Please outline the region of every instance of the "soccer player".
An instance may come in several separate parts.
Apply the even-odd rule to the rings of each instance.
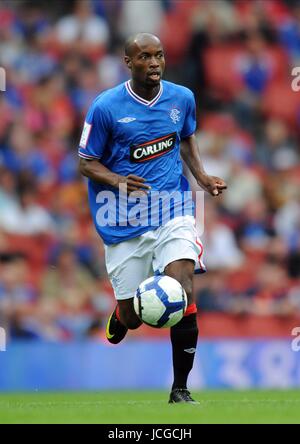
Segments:
[[[202,166],[194,133],[196,128],[195,103],[193,93],[187,88],[162,80],[165,64],[163,47],[158,37],[147,33],[140,33],[128,39],[125,45],[125,62],[131,73],[131,79],[99,95],[92,104],[87,114],[79,146],[80,172],[88,178],[89,201],[95,226],[104,243],[107,270],[117,301],[116,307],[109,319],[106,330],[107,340],[113,344],[119,343],[125,336],[128,330],[137,328],[142,325],[133,308],[133,296],[140,283],[153,274],[165,274],[179,281],[187,293],[188,307],[182,320],[170,329],[173,357],[174,380],[169,400],[170,403],[195,403],[187,387],[187,380],[193,364],[198,334],[196,315],[197,311],[192,292],[193,275],[197,264],[204,268],[201,261],[202,245],[198,239],[193,215],[180,215],[163,204],[155,209],[159,223],[138,224],[136,220],[132,221],[133,202],[128,200],[125,213],[119,205],[125,192],[146,198],[146,209],[153,212],[151,193],[164,191],[171,194],[175,191],[183,194],[190,187],[182,174],[181,155],[200,186],[214,196],[218,196],[227,186],[221,178],[207,175]],[[110,211],[109,223],[103,223],[104,214]],[[167,223],[163,223],[165,211],[171,211]]]

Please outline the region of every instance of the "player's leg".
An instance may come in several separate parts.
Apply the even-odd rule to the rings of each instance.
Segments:
[[[139,327],[142,323],[135,313],[133,306],[133,298],[122,300],[117,300],[117,304],[107,323],[106,330],[106,336],[109,342],[113,344],[118,344],[126,335],[128,329],[135,329]]]
[[[203,249],[200,240],[198,239],[193,217],[188,216],[184,216],[172,220],[161,229],[155,250],[155,259],[153,265],[154,269],[166,274],[174,278],[180,282],[186,291],[188,298],[188,307],[182,320],[171,329],[171,339],[173,355],[174,381],[170,398],[170,402],[193,402],[187,389],[187,379],[193,365],[197,342],[198,332],[196,316],[196,305],[193,299],[192,285],[194,272],[196,263],[198,263],[200,269],[204,271],[205,268],[201,261],[201,257]]]
[[[119,309],[119,305],[117,304],[114,310],[111,314],[107,322],[106,329],[106,337],[109,342],[113,344],[117,344],[123,340],[127,333],[128,329],[120,320]]]
[[[140,237],[114,245],[105,247],[106,268],[117,300],[117,304],[107,323],[106,334],[107,339],[110,343],[117,344],[124,338],[128,330],[138,328],[142,323],[134,311],[133,302],[133,297],[137,288],[142,281],[151,275],[152,271],[152,261],[151,236],[146,234]]]
[[[171,328],[171,337],[173,360],[174,380],[170,397],[170,402],[194,402],[187,390],[187,382],[188,376],[193,366],[197,343],[198,333],[196,314],[196,305],[193,299],[192,286],[194,271],[194,261],[182,259],[171,263],[165,268],[165,274],[179,281],[187,293],[188,301],[188,307],[184,316],[181,321]]]
[[[128,299],[124,300],[119,300],[118,302],[119,312],[119,316],[120,322],[124,325],[129,329],[137,329],[142,323],[142,322],[136,314],[134,310],[133,303],[133,298]]]

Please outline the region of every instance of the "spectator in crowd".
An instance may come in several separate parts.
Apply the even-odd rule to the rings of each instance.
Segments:
[[[11,207],[15,206],[17,199],[16,182],[15,177],[12,172],[5,168],[6,167],[1,166],[0,169],[0,213],[9,211]]]
[[[292,3],[290,10],[290,15],[278,26],[279,36],[280,40],[288,54],[290,59],[291,66],[298,66],[300,59],[300,30],[299,26],[300,22],[300,5],[297,0],[294,4]]]
[[[32,315],[34,311],[34,305],[38,295],[36,290],[30,281],[30,276],[27,263],[26,258],[19,254],[2,254],[0,257],[0,311],[10,322],[7,330],[12,337],[32,337],[33,334],[27,321]]]
[[[264,130],[263,138],[257,146],[256,153],[256,158],[257,162],[268,170],[281,170],[291,168],[295,166],[299,162],[299,158],[295,141],[289,132],[287,125],[284,121],[276,119],[269,119],[266,124]]]
[[[249,251],[256,250],[265,249],[270,239],[274,234],[274,230],[268,213],[266,203],[263,198],[260,198],[249,202],[244,209],[243,214],[239,228],[239,237],[244,249]]]
[[[205,208],[205,229],[203,238],[205,255],[205,261],[209,269],[213,269],[236,268],[240,266],[243,260],[243,255],[238,246],[235,239],[234,234],[230,228],[220,221],[216,208],[211,202],[207,202]]]
[[[56,319],[63,330],[73,337],[86,334],[94,319],[95,312],[99,320],[111,308],[112,298],[109,294],[104,285],[104,281],[95,281],[89,271],[80,264],[74,248],[67,245],[63,245],[57,254],[55,265],[46,271],[42,279],[41,287],[42,303],[42,308],[47,309],[55,307],[57,310]]]
[[[42,234],[52,234],[54,230],[54,224],[47,210],[37,203],[36,189],[29,187],[19,191],[19,201],[9,207],[9,211],[4,210],[0,214],[0,225],[3,230],[8,233],[31,236]]]
[[[86,52],[99,54],[99,49],[105,51],[108,43],[109,35],[109,31],[107,23],[103,18],[96,15],[92,9],[92,4],[90,0],[80,1],[82,0],[77,0],[74,5],[74,9],[72,14],[58,20],[56,27],[56,37],[58,42],[65,51],[69,50],[75,44],[79,52],[83,54]]]
[[[159,32],[163,14],[162,2],[160,0],[153,2],[150,0],[145,0],[142,2],[137,2],[135,3],[129,0],[123,0],[121,6],[121,13],[119,19],[119,26],[121,33],[123,39],[129,37],[129,36],[139,32],[145,32],[145,30],[150,33],[156,34]]]
[[[35,145],[32,133],[22,124],[16,123],[11,129],[10,136],[8,142],[8,147],[2,151],[2,162],[6,168],[16,175],[17,175],[25,171],[31,172],[41,184],[53,180],[54,173],[48,160],[41,150]]]
[[[259,176],[255,171],[250,168],[245,168],[238,162],[233,161],[231,164],[231,174],[228,182],[229,186],[228,193],[223,200],[223,206],[230,214],[234,215],[241,214],[247,206],[249,202],[254,201],[261,198],[263,193],[263,185]]]
[[[61,301],[62,304],[67,307],[74,307],[83,306],[88,302],[91,295],[93,285],[93,281],[91,276],[78,262],[75,252],[72,247],[63,246],[59,252],[54,267],[47,270],[43,278],[42,285],[42,295],[46,298],[55,298]]]

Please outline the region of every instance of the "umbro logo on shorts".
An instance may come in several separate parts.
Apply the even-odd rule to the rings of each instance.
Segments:
[[[173,149],[175,145],[176,137],[176,133],[172,133],[159,138],[158,138],[142,144],[138,145],[134,145],[130,147],[130,161],[133,163],[137,163],[146,161],[163,155]]]

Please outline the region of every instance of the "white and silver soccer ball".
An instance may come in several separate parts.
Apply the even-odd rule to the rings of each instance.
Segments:
[[[178,281],[168,276],[154,276],[143,281],[138,288],[134,297],[134,308],[136,313],[145,324],[158,328],[172,327],[181,320],[187,307],[187,296],[185,291]]]

